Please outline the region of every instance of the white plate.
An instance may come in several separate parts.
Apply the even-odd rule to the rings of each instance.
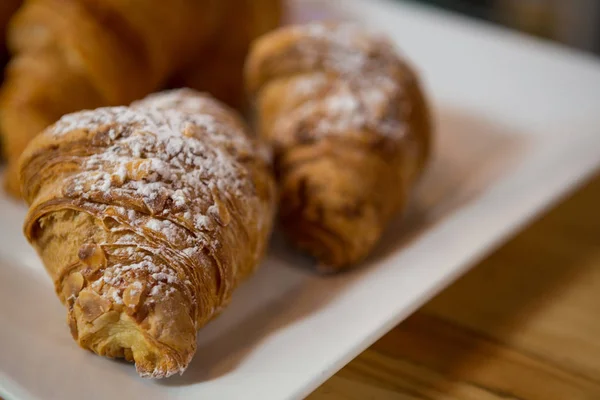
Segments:
[[[326,1],[328,9],[324,13],[316,1],[295,1],[303,4],[303,17],[326,16],[340,11],[390,33],[405,52],[421,69],[435,103],[439,133],[434,163],[418,191],[413,208],[404,221],[393,225],[375,256],[359,270],[338,277],[317,277],[301,267],[306,261],[276,243],[260,272],[237,292],[232,305],[223,316],[199,333],[197,355],[184,376],[161,381],[149,381],[138,378],[132,366],[98,357],[76,347],[65,323],[65,314],[39,261],[20,234],[25,209],[3,197],[0,201],[0,391],[14,399],[104,399],[108,398],[181,399],[279,399],[303,397],[437,292],[467,270],[469,266],[563,194],[572,189],[600,165],[600,64],[588,57],[435,10],[381,0],[350,0]]]

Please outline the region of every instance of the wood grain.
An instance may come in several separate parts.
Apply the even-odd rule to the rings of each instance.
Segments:
[[[599,400],[600,394],[600,176],[557,207],[495,253],[358,357],[310,396],[311,400],[396,399],[457,400]]]

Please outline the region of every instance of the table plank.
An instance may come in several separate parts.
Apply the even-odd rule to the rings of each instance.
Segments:
[[[478,400],[521,399],[525,400],[600,399],[600,317],[600,241],[600,175],[579,192],[561,204],[495,253],[358,357],[312,395],[311,400],[371,399],[419,399]]]

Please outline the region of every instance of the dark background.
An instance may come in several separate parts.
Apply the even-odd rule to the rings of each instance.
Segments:
[[[431,4],[470,16],[506,26],[537,36],[558,42],[573,47],[600,54],[600,0],[410,0],[418,2]]]

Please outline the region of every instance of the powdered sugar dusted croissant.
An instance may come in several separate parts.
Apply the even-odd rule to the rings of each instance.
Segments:
[[[207,96],[185,90],[154,95],[129,107],[104,108],[67,115],[31,142],[21,160],[22,193],[31,207],[24,226],[25,235],[39,253],[55,285],[57,294],[68,309],[68,320],[73,336],[81,346],[108,357],[122,357],[135,362],[140,376],[165,377],[186,369],[196,349],[196,331],[214,317],[227,305],[236,286],[255,270],[263,254],[271,229],[274,210],[274,183],[263,151],[248,138],[245,126],[234,113]]]
[[[326,266],[338,269],[360,261],[370,253],[390,219],[404,207],[412,187],[423,169],[428,157],[431,127],[427,105],[415,73],[402,59],[388,40],[368,33],[355,25],[315,23],[303,26],[287,27],[266,35],[255,43],[246,66],[247,87],[255,101],[260,134],[275,147],[276,169],[281,189],[280,211],[282,225],[292,242],[315,256]]]

